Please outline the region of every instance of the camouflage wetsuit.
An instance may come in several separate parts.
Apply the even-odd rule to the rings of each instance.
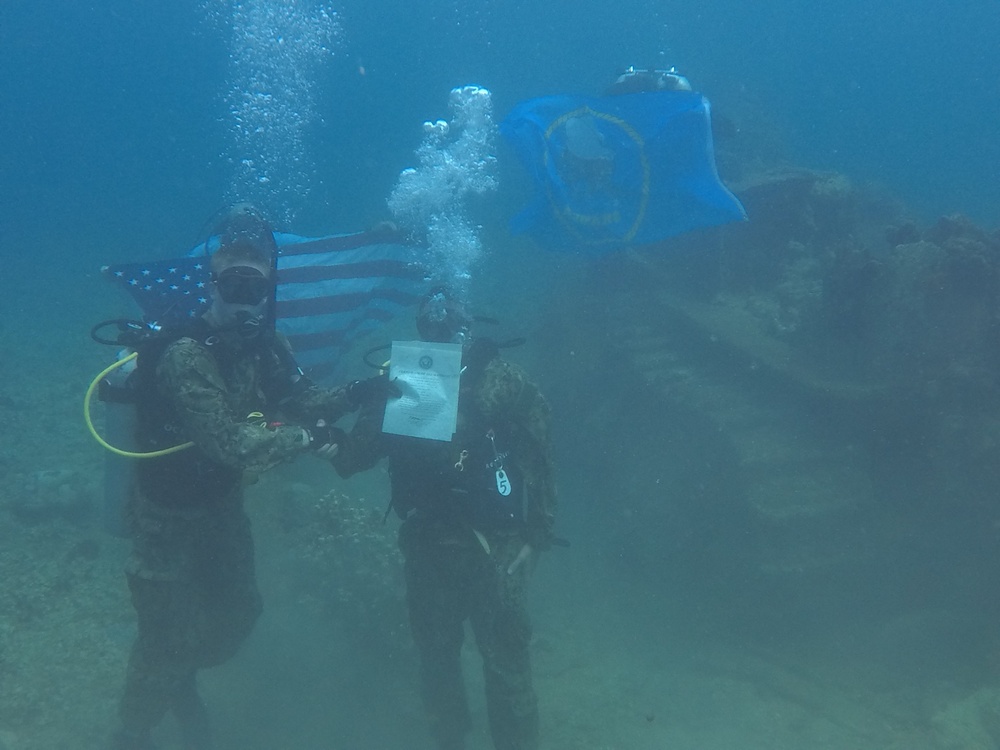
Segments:
[[[457,431],[450,443],[381,434],[382,408],[364,409],[333,463],[343,477],[373,466],[381,456],[389,456],[393,507],[404,520],[398,537],[404,557],[408,609],[414,639],[419,651],[422,696],[432,732],[440,749],[462,749],[470,721],[460,663],[464,621],[469,618],[483,662],[490,728],[496,750],[532,750],[538,746],[538,711],[532,683],[529,649],[531,627],[525,601],[528,566],[523,566],[512,576],[505,572],[526,541],[539,551],[550,547],[556,506],[549,431],[549,411],[546,401],[521,369],[496,357],[476,367],[471,365],[462,376]],[[498,490],[498,471],[501,467],[512,491],[505,497]]]
[[[212,335],[204,325],[200,334],[170,342],[146,372],[145,397],[139,401],[139,450],[150,451],[191,440],[195,447],[164,457],[139,461],[136,486],[129,507],[129,524],[133,537],[133,550],[126,572],[138,620],[138,636],[130,656],[121,713],[124,731],[141,738],[172,708],[184,729],[205,719],[195,689],[195,671],[229,660],[250,632],[262,608],[255,578],[253,545],[249,521],[243,510],[243,486],[247,478],[307,451],[301,427],[270,424],[280,403],[282,416],[313,425],[319,417],[333,422],[351,408],[345,390],[322,390],[299,378],[284,340],[269,336],[248,344],[232,334]]]

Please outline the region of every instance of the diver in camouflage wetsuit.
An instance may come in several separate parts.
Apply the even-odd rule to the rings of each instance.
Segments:
[[[532,681],[529,647],[531,626],[526,606],[526,585],[535,554],[551,547],[556,506],[547,402],[521,369],[499,358],[496,344],[481,338],[466,346],[463,355],[457,430],[449,443],[381,433],[383,405],[373,403],[365,407],[332,462],[342,477],[372,467],[381,457],[388,457],[393,508],[404,521],[399,531],[412,633],[419,652],[421,692],[432,735],[441,750],[462,750],[471,725],[460,661],[465,619],[470,621],[483,662],[490,729],[496,750],[533,750],[538,747],[538,709]],[[423,302],[416,324],[424,341],[463,342],[470,321],[461,306],[439,288]],[[509,495],[501,489],[502,479],[509,482]]]
[[[258,473],[309,451],[329,460],[336,451],[331,423],[356,406],[365,386],[326,391],[311,384],[297,368],[286,342],[275,333],[268,307],[273,299],[275,242],[269,225],[247,210],[229,217],[220,233],[220,248],[212,257],[211,310],[173,340],[168,339],[155,356],[140,350],[139,423],[138,436],[142,451],[153,451],[193,440],[193,448],[140,462],[128,513],[134,548],[126,570],[133,603],[138,613],[138,636],[130,655],[124,695],[120,707],[121,726],[112,743],[117,750],[151,748],[150,731],[171,710],[181,726],[185,748],[201,750],[211,747],[206,712],[195,687],[197,670],[221,664],[233,656],[252,629],[262,606],[255,578],[253,543],[249,521],[243,509],[243,485]],[[278,415],[308,425],[309,429],[273,421]]]

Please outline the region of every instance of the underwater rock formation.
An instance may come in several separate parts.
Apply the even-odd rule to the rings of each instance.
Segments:
[[[681,559],[729,558],[729,573],[745,582],[748,564],[767,586],[791,586],[801,593],[817,583],[840,579],[876,598],[947,559],[954,573],[923,581],[931,597],[957,585],[970,596],[992,584],[959,575],[993,536],[1000,515],[992,509],[991,491],[1000,483],[1000,347],[996,347],[1000,309],[1000,238],[961,217],[945,217],[924,230],[891,198],[837,174],[790,170],[763,174],[737,188],[751,221],[691,235],[605,260],[566,319],[574,324],[596,319],[608,334],[593,328],[564,332],[576,353],[599,341],[594,360],[618,362],[623,384],[617,415],[623,420],[656,410],[639,431],[620,425],[630,445],[649,439],[662,447],[655,472],[672,479],[659,485],[635,479],[654,468],[629,464],[625,455],[603,466],[629,511],[614,519],[625,557],[661,574]]]

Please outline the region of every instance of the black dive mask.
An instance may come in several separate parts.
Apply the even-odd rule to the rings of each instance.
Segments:
[[[464,343],[468,335],[470,320],[461,304],[453,300],[440,290],[429,296],[424,302],[417,316],[416,324],[418,332],[422,340],[443,343]]]
[[[232,266],[223,270],[215,277],[214,282],[221,298],[225,303],[252,306],[260,305],[273,291],[274,287],[273,281],[256,268],[248,266]]]

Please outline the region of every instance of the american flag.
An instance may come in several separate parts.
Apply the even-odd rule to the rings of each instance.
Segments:
[[[310,238],[284,233],[274,233],[278,246],[276,308],[277,328],[288,337],[300,365],[317,381],[332,373],[338,359],[357,337],[378,327],[405,308],[415,304],[426,289],[426,273],[421,246],[409,242],[393,229]],[[219,244],[216,237],[194,248],[188,256],[171,260],[113,265],[102,269],[106,275],[129,292],[141,310],[146,323],[166,327],[179,325],[204,313],[210,303],[208,254]]]

